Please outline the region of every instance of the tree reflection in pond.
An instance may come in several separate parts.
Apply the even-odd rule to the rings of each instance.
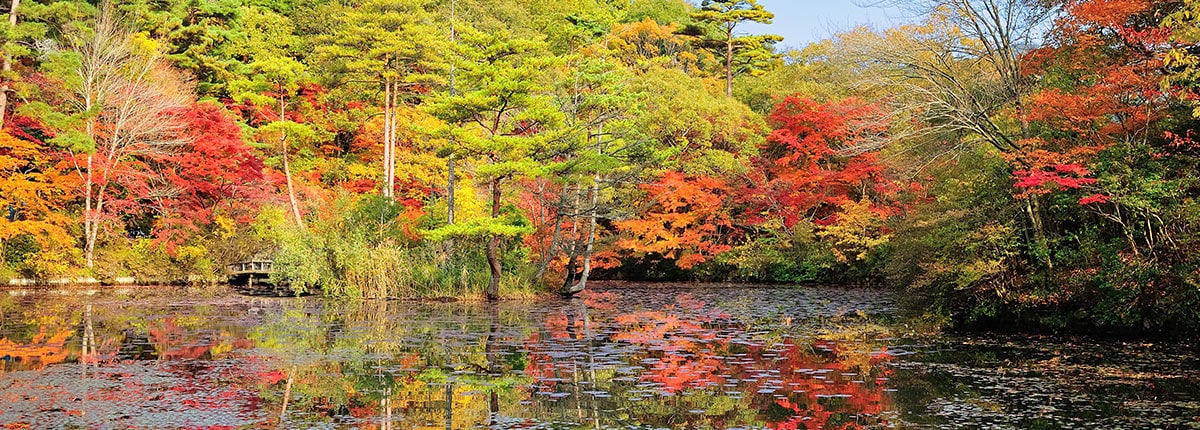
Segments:
[[[1172,406],[1153,423],[1185,423],[1194,416],[1197,382],[1186,344],[1159,344],[1155,363],[1114,364],[1101,357],[1064,353],[1048,339],[983,346],[958,338],[900,339],[886,321],[893,312],[889,294],[870,290],[759,289],[661,289],[593,291],[573,300],[538,303],[406,303],[390,301],[328,302],[318,299],[251,299],[235,297],[198,300],[142,291],[133,295],[57,296],[0,299],[6,317],[0,324],[0,427],[357,427],[361,428],[610,427],[837,429],[956,425],[1015,425],[1114,422],[1138,428],[1139,418],[1105,422],[1106,414],[1140,414],[1131,397],[1156,396]],[[1096,416],[1091,421],[1021,399],[1038,397],[1028,390],[1053,390]],[[1088,382],[1066,375],[1098,371],[1112,380],[1102,392],[1089,391]],[[1167,389],[1118,390],[1138,382],[1161,382]],[[1101,396],[1109,396],[1124,409],[1105,409]]]

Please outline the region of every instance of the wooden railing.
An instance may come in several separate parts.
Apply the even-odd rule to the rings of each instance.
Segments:
[[[273,261],[267,260],[251,260],[234,263],[228,266],[231,275],[250,274],[269,274],[273,272]]]

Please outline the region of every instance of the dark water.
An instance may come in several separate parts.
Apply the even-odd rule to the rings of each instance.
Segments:
[[[197,298],[193,294],[140,291],[0,297],[0,428],[464,428],[771,428],[775,429],[940,428],[1200,428],[1200,360],[1194,343],[1128,343],[1093,339],[1019,336],[930,336],[912,332],[897,317],[890,293],[855,289],[674,289],[656,288],[594,290],[575,300],[489,305],[472,303],[328,302],[318,299]]]

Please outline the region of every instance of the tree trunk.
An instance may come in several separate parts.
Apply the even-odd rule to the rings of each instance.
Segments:
[[[89,153],[86,159],[84,178],[85,185],[84,232],[85,236],[84,240],[85,266],[89,269],[94,268],[94,231],[97,225],[97,215],[94,209],[93,187],[94,181],[93,173],[95,154]],[[95,143],[96,133],[95,118],[88,118],[85,127],[86,135]],[[84,97],[84,110],[89,111],[94,107],[95,101],[90,93]],[[91,82],[88,82],[87,88],[91,88]]]
[[[385,391],[385,397],[381,400],[381,404],[383,411],[381,419],[381,430],[393,430],[393,405],[391,400],[392,394],[392,390],[389,386]]]
[[[95,249],[98,237],[100,219],[100,215],[103,210],[103,186],[100,191],[96,192],[96,195],[93,200],[93,208],[91,211],[91,226],[86,239],[86,250],[87,266],[90,270],[94,265],[94,259]]]
[[[8,94],[11,89],[9,75],[12,69],[12,58],[9,52],[4,53],[2,68],[1,66],[2,74],[0,78],[3,82],[0,86],[0,130],[4,127],[6,119],[6,115],[8,107]],[[9,19],[10,28],[15,27],[17,23],[18,17],[17,11],[20,0],[12,0],[10,8]]]
[[[577,278],[578,258],[581,254],[580,237],[580,224],[579,213],[582,190],[581,186],[577,185],[574,195],[574,201],[572,211],[571,243],[567,251],[568,261],[565,271],[565,275],[563,285],[563,291],[566,292],[572,288]]]
[[[85,263],[86,267],[90,269],[94,267],[94,237],[93,233],[96,225],[93,194],[93,166],[94,154],[89,154],[86,159],[85,186],[85,195],[84,230]],[[92,127],[89,121],[89,134]]]
[[[288,150],[287,135],[285,131],[281,136],[282,163],[284,171],[290,206],[297,225],[300,229],[305,227],[298,205],[288,158]],[[280,121],[284,121],[286,117],[285,103],[281,98],[280,103]]]
[[[451,151],[447,160],[447,222],[450,226],[455,224],[455,203],[456,181],[455,164],[456,158],[454,150],[455,141],[452,135],[450,139]],[[457,44],[457,37],[455,24],[456,18],[456,2],[451,0],[450,35],[450,40],[451,44]],[[449,95],[452,97],[456,96],[456,66],[453,60],[450,63]],[[453,239],[447,239],[447,253],[453,252]]]
[[[294,188],[293,181],[288,160],[288,151],[286,137],[281,139],[282,147],[282,159],[289,199],[291,209],[297,225],[300,229],[305,227],[302,218],[301,213],[298,206],[298,202]]]
[[[391,87],[389,103],[391,114],[391,120],[388,126],[390,139],[388,144],[387,167],[387,181],[388,196],[395,197],[395,171],[397,143],[397,122],[398,124],[397,113],[398,85],[393,80]]]
[[[591,194],[590,220],[583,261],[583,268],[578,283],[569,292],[573,294],[580,292],[586,289],[586,284],[590,274],[591,266],[591,260],[594,248],[595,236],[598,214],[597,210],[599,186],[599,174],[594,177],[595,182],[592,187]]]
[[[487,259],[491,275],[489,284],[486,291],[487,300],[494,301],[499,299],[499,283],[501,275],[501,234],[493,233],[488,243],[487,250]],[[496,178],[491,181],[492,204],[491,213],[494,222],[500,219],[501,200],[501,178]]]
[[[585,248],[583,256],[583,267],[582,272],[577,283],[569,288],[566,293],[571,295],[579,293],[586,289],[586,285],[590,274],[591,266],[591,258],[593,253],[598,214],[598,197],[600,181],[600,173],[593,174],[593,183],[590,191],[589,224]],[[596,153],[603,155],[603,126],[601,126],[597,138],[597,142]]]
[[[455,224],[455,203],[456,205],[455,193],[456,181],[455,156],[452,152],[448,157],[447,166],[448,177],[447,182],[447,222],[450,226]]]
[[[381,182],[381,192],[384,197],[392,197],[392,188],[389,187],[390,177],[390,169],[393,127],[392,126],[394,112],[392,108],[392,84],[390,78],[385,78],[384,86],[385,91],[384,106],[383,145],[382,168],[383,178]]]
[[[453,383],[448,379],[445,385],[444,400],[445,398],[444,417],[446,430],[453,430],[453,396],[454,392]]]
[[[489,332],[484,346],[487,365],[488,374],[494,377],[500,373],[499,364],[500,360],[498,339],[499,331],[499,309],[493,304],[488,306],[489,320]],[[498,387],[493,386],[489,389],[488,402],[489,417],[488,424],[488,428],[494,428],[497,418],[499,418],[499,412]]]
[[[733,47],[733,30],[731,26],[727,32],[726,52],[725,67],[727,88],[726,89],[727,97],[732,97],[733,76],[732,69]]]
[[[84,333],[82,337],[82,354],[80,361],[83,378],[98,377],[98,358],[97,345],[95,337],[93,310],[92,304],[88,303],[85,307],[84,318]],[[87,399],[86,394],[83,400]]]
[[[452,152],[448,157],[447,162],[447,171],[448,175],[447,182],[447,225],[454,225],[456,221],[455,216],[455,207],[456,203],[455,194],[456,181],[455,176],[455,156]],[[454,252],[454,237],[448,237],[443,244],[443,249],[448,262],[450,262]]]
[[[550,244],[545,255],[544,255],[536,273],[534,277],[535,280],[540,280],[548,269],[548,267],[556,255],[560,246],[562,227],[562,217],[561,210],[565,204],[565,199],[560,196],[560,203],[558,208],[559,212],[555,214],[554,219],[555,223]]]
[[[296,367],[292,367],[287,372],[288,376],[286,380],[284,392],[279,417],[281,425],[286,416],[291,396],[296,369]]]
[[[578,252],[578,240],[576,239],[572,244],[572,250],[569,254],[567,263],[564,270],[565,274],[562,286],[562,293],[569,294],[575,284],[576,279],[576,275],[578,271],[577,256]]]

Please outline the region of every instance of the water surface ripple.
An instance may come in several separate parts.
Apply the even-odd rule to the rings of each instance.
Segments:
[[[212,297],[147,289],[80,294],[0,294],[0,428],[502,428],[761,428],[784,429],[933,428],[1200,428],[1200,365],[1195,342],[1126,342],[1047,336],[915,334],[898,316],[892,292],[841,288],[690,288],[626,285],[587,292],[569,301],[479,303],[336,302],[315,298],[264,299],[224,295]]]

